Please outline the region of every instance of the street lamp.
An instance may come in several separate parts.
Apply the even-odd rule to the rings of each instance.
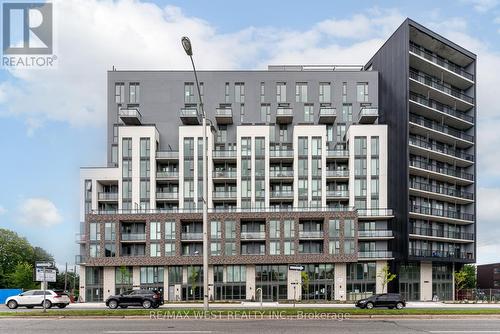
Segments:
[[[208,211],[207,204],[208,198],[207,175],[207,142],[206,119],[206,115],[203,108],[203,104],[196,70],[192,56],[193,56],[192,46],[188,37],[182,37],[181,42],[186,53],[190,58],[192,65],[197,88],[202,120],[203,152],[203,216],[203,271],[203,298],[204,310],[208,312]]]

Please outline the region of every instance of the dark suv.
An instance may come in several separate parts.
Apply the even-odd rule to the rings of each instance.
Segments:
[[[374,295],[370,297],[363,299],[357,301],[355,306],[361,308],[371,309],[375,307],[387,307],[390,309],[396,308],[397,309],[401,309],[405,307],[406,303],[404,299],[400,294],[392,293],[388,293],[386,294],[382,294]]]
[[[157,308],[163,304],[163,299],[161,295],[158,291],[154,290],[149,290],[141,289],[139,290],[133,290],[127,291],[121,294],[117,295],[110,296],[106,301],[106,306],[112,309],[116,309],[119,305],[122,308],[126,308],[129,306],[141,306],[144,308]]]

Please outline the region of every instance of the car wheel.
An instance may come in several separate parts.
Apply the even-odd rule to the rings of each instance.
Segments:
[[[118,302],[115,300],[111,300],[110,302],[109,300],[108,307],[111,309],[116,309],[118,306]]]
[[[151,301],[147,300],[144,300],[142,304],[143,308],[147,309],[151,308],[152,305]]]
[[[10,300],[9,302],[8,300],[7,306],[11,309],[16,309],[18,307],[18,303],[14,300]]]
[[[396,304],[396,308],[398,309],[402,309],[404,307],[403,303],[399,302]]]
[[[154,304],[152,307],[156,309],[159,308],[160,304]]]
[[[365,307],[368,309],[373,309],[374,305],[372,302],[368,302]]]
[[[57,305],[59,309],[60,307],[61,309],[66,307],[68,305],[64,304],[61,304]]]
[[[120,308],[125,309],[129,306],[126,305],[120,305]]]
[[[46,309],[50,309],[52,306],[52,304],[50,300],[45,300],[45,307]],[[42,301],[42,308],[44,304],[43,303]]]

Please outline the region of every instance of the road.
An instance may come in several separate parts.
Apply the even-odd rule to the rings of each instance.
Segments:
[[[132,319],[24,319],[0,318],[0,333],[27,333],[48,334],[61,333],[84,334],[94,333],[111,334],[164,334],[175,333],[180,334],[255,333],[267,333],[271,334],[280,333],[369,333],[374,334],[381,333],[429,333],[433,334],[490,333],[500,333],[500,319],[463,319],[381,320],[349,319],[341,321],[337,320],[241,320],[164,320]]]

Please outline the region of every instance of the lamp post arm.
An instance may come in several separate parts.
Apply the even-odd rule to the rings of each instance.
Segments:
[[[205,117],[203,102],[201,97],[201,93],[199,83],[197,75],[197,71],[196,71],[194,62],[192,56],[189,56],[191,61],[194,73],[197,89],[199,101],[201,112],[201,116],[204,117]]]

